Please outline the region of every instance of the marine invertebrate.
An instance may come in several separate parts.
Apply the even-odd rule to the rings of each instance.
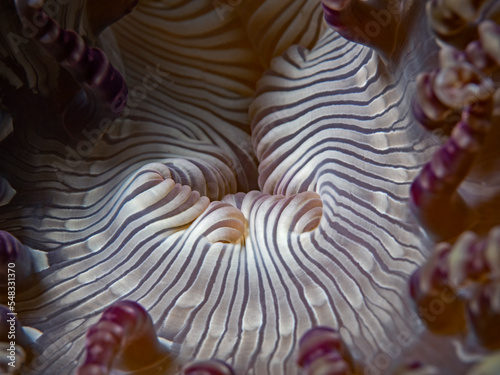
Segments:
[[[497,102],[494,98],[497,88],[487,74],[493,75],[498,72],[500,49],[495,41],[500,38],[498,27],[493,21],[485,20],[478,26],[480,39],[469,43],[465,49],[469,53],[451,49],[441,49],[440,68],[434,72],[421,74],[418,79],[418,95],[414,107],[417,119],[428,127],[445,126],[449,117],[455,112],[461,112],[460,121],[455,125],[449,139],[426,165],[411,187],[411,206],[424,226],[440,238],[450,238],[462,232],[473,225],[474,218],[473,214],[457,190],[472,168],[479,153],[484,146],[485,138],[492,129],[492,111]]]
[[[183,369],[183,375],[232,375],[234,374],[230,367],[226,364],[220,361],[216,360],[208,360],[204,361],[200,361],[192,364],[190,364]]]
[[[98,127],[103,119],[113,120],[121,114],[124,108],[127,97],[127,88],[123,79],[120,74],[111,64],[102,50],[87,46],[82,38],[77,32],[63,30],[45,11],[39,4],[21,1],[16,4],[24,29],[30,25],[29,20],[33,20],[36,25],[32,33],[32,38],[36,40],[49,55],[54,59],[69,73],[76,83],[82,87],[66,105],[62,117],[63,126],[71,137],[81,139],[84,132]]]
[[[467,232],[460,236],[453,246],[447,243],[438,244],[434,250],[432,257],[411,276],[411,294],[421,309],[440,310],[440,315],[429,317],[429,312],[421,310],[423,319],[432,329],[441,333],[450,334],[461,332],[473,332],[481,345],[491,349],[498,349],[500,345],[500,333],[497,322],[500,317],[500,311],[497,306],[499,295],[499,265],[498,254],[500,246],[500,227],[491,230],[487,239],[480,241],[474,233]],[[432,306],[433,302],[440,302],[440,307]]]
[[[417,9],[417,5],[412,1],[391,0],[387,1],[376,1],[368,2],[356,0],[347,0],[343,1],[333,0],[322,1],[327,23],[346,39],[372,47],[384,58],[386,64],[393,60],[396,60],[401,50],[400,46],[407,41],[409,30],[414,19],[412,15]]]
[[[315,327],[306,333],[301,339],[299,345],[299,351],[297,361],[300,368],[303,368],[303,373],[312,375],[324,373],[333,375],[338,374],[354,374],[354,365],[351,358],[344,345],[338,332],[332,329],[325,327]]]
[[[391,3],[401,13],[391,13],[391,22],[363,46],[350,40],[347,31],[358,8],[365,16],[385,14],[382,2],[346,1],[343,36],[326,27],[320,2],[273,0],[241,3],[222,15],[211,1],[141,1],[130,15],[102,29],[128,11],[134,2],[115,2],[107,8],[91,1],[62,4],[49,16],[61,26],[52,30],[74,30],[90,49],[98,44],[125,80],[130,95],[122,118],[79,129],[84,140],[68,146],[62,134],[64,109],[82,86],[33,40],[24,40],[20,12],[9,0],[2,3],[2,105],[13,126],[1,143],[2,174],[17,193],[0,208],[0,226],[36,253],[37,282],[15,296],[20,321],[43,332],[34,344],[33,359],[24,367],[28,374],[70,373],[85,362],[85,333],[112,307],[124,300],[136,301],[150,314],[157,336],[172,342],[170,353],[181,365],[216,358],[225,362],[238,374],[297,374],[296,358],[300,337],[314,326],[334,326],[355,361],[373,373],[389,373],[413,358],[448,373],[467,370],[473,348],[431,335],[412,316],[413,307],[406,289],[411,273],[426,260],[433,242],[408,209],[411,184],[439,147],[442,139],[419,127],[411,113],[416,74],[432,68],[439,47],[429,32],[422,2],[400,1]],[[461,180],[460,195],[479,212],[479,228],[484,231],[498,223],[498,159],[491,143],[498,131],[493,127],[468,175]],[[336,10],[337,1],[324,1],[325,6]],[[119,352],[113,342],[103,352]],[[382,36],[395,34],[386,45]]]
[[[86,336],[86,357],[84,362],[77,370],[77,375],[96,374],[108,374],[113,371],[149,372],[155,371],[159,366],[159,362],[166,371],[168,366],[163,363],[169,361],[167,348],[163,347],[158,340],[150,317],[140,305],[131,301],[120,301],[105,310],[98,323],[89,329]]]

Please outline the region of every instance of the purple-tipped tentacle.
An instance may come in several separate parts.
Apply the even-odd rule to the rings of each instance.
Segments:
[[[15,289],[33,273],[32,260],[27,250],[19,240],[9,233],[4,231],[0,231],[0,288],[7,290],[7,286],[14,286]]]
[[[435,248],[429,260],[421,268],[417,269],[411,277],[409,282],[410,294],[416,304],[418,315],[428,328],[432,332],[440,334],[454,334],[466,332],[466,324],[465,303],[457,295],[455,289],[450,286],[448,282],[448,277],[449,271],[447,262],[447,258],[451,250],[451,245],[444,243],[439,243]]]
[[[128,92],[124,79],[117,70],[113,67],[103,51],[97,48],[92,48],[86,45],[82,37],[73,31],[63,29],[41,8],[35,9],[28,6],[24,8],[25,15],[24,19],[37,19],[37,24],[42,25],[34,37],[46,51],[68,71],[78,84],[82,86],[82,90],[76,94],[66,107],[63,116],[63,121],[65,128],[69,135],[76,139],[83,139],[82,130],[95,128],[105,120],[109,122],[119,116],[123,111],[126,103]]]
[[[106,375],[111,374],[113,369],[124,371],[138,371],[150,367],[152,372],[158,366],[165,366],[165,362],[169,360],[167,352],[158,339],[151,318],[144,308],[134,301],[120,301],[107,308],[103,313],[98,323],[93,326],[87,331],[86,342],[86,357],[84,363],[77,369],[77,375]]]
[[[441,68],[429,73],[423,73],[417,78],[416,117],[424,126],[430,121],[435,127],[444,121],[454,112],[459,113],[468,106],[481,103],[487,101],[492,95],[494,91],[494,84],[480,69],[466,59],[465,61],[465,54],[455,54],[449,47],[440,52]],[[476,44],[476,48],[480,48],[480,44]]]
[[[398,46],[406,39],[408,30],[406,27],[402,27],[404,14],[407,10],[403,9],[404,2],[399,0],[390,2],[378,0],[368,2],[361,0],[322,0],[323,9],[326,22],[336,31],[345,38],[354,42],[368,46],[376,50],[385,58],[393,58],[398,52]]]
[[[234,375],[232,368],[224,362],[216,359],[212,359],[214,360],[198,361],[187,366],[183,368],[182,375]]]
[[[430,26],[436,36],[443,41],[460,49],[464,49],[466,45],[477,38],[478,34],[477,26],[483,19],[491,19],[498,22],[500,13],[498,8],[495,4],[496,0],[468,0],[460,1],[432,0],[427,3],[427,13]]]
[[[463,46],[464,51],[457,50],[452,47],[444,47],[440,53],[440,68],[431,73],[424,73],[417,78],[417,94],[413,107],[415,118],[426,127],[430,129],[446,126],[454,114],[461,113],[461,120],[454,128],[448,140],[425,166],[411,187],[411,207],[423,226],[438,239],[446,239],[456,236],[473,224],[475,216],[456,190],[469,173],[482,146],[485,136],[491,128],[496,86],[489,76],[500,70],[500,28],[494,21],[486,20],[478,24],[477,40],[472,40]],[[467,5],[471,8],[460,13],[465,17],[466,12],[473,19],[481,4]],[[442,5],[440,1],[434,1],[429,7],[435,10]]]
[[[496,227],[490,230],[490,231],[487,239],[481,239],[474,233],[470,232],[466,232],[461,235],[453,246],[445,242],[438,244],[435,248],[432,256],[421,269],[421,272],[425,272],[429,283],[437,283],[442,282],[454,289],[465,288],[472,284],[500,280],[500,227]]]
[[[500,349],[500,279],[480,285],[475,291],[469,302],[467,311],[471,327],[475,336],[481,345],[487,348],[496,350]]]
[[[299,343],[299,348],[297,360],[297,364],[302,370],[302,374],[307,375],[318,375],[322,374],[329,375],[346,375],[355,373],[354,363],[343,342],[338,331],[328,327],[315,327],[304,334]]]
[[[500,280],[500,227],[496,227],[490,230],[489,235],[487,239],[482,239],[472,232],[467,232],[459,237],[450,254],[447,261],[449,265],[449,282],[455,288],[463,288],[474,283],[479,283],[488,282],[492,280]]]
[[[433,129],[447,125],[451,116],[460,112],[465,106],[483,100],[491,96],[495,88],[488,75],[500,67],[500,28],[493,21],[484,21],[478,26],[480,39],[471,41],[462,52],[452,47],[443,47],[440,52],[440,68],[428,73],[421,73],[417,78],[417,89],[416,98],[413,105],[414,118],[428,129]]]
[[[453,110],[449,108],[438,99],[434,92],[433,88],[436,76],[438,72],[437,70],[430,73],[422,73],[417,78],[417,83],[416,98],[413,104],[413,112],[415,117],[418,122],[428,129],[431,130],[444,126],[446,123],[448,118],[453,114]]]
[[[410,279],[410,294],[418,306],[419,314],[426,325],[434,332],[444,334],[455,334],[466,330],[466,321],[480,343],[487,348],[500,349],[500,227],[491,229],[487,240],[480,239],[473,233],[467,232],[460,236],[453,246],[444,242],[437,245],[428,261],[414,273]]]
[[[475,40],[468,44],[465,50],[465,55],[467,60],[478,69],[484,73],[488,74],[497,69],[498,65],[489,53],[485,49],[483,45],[481,40]]]
[[[465,233],[458,240],[449,256],[449,281],[456,288],[465,288],[472,285],[473,291],[470,296],[466,294],[468,316],[471,328],[481,345],[491,349],[500,349],[500,226],[489,231],[488,239],[482,239],[471,233]]]
[[[461,120],[453,130],[451,136],[443,146],[435,153],[430,162],[428,162],[413,183],[410,190],[411,208],[423,226],[435,236],[440,239],[445,239],[453,237],[470,227],[474,219],[473,213],[463,200],[457,190],[471,169],[483,143],[484,137],[490,126],[491,98],[482,105],[471,107],[463,113]]]

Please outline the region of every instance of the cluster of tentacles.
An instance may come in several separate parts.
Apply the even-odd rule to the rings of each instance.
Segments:
[[[16,12],[19,18],[16,30],[12,30],[6,35],[6,39],[14,53],[9,56],[4,49],[4,58],[8,61],[9,57],[23,54],[23,47],[33,49],[32,43],[36,44],[39,51],[45,51],[47,55],[40,56],[40,66],[45,62],[57,71],[58,83],[47,88],[53,101],[46,104],[55,107],[57,115],[61,118],[60,124],[69,138],[65,141],[70,143],[71,138],[78,140],[85,139],[85,134],[95,129],[103,133],[112,121],[121,115],[125,107],[128,91],[125,81],[121,75],[112,65],[102,49],[90,47],[84,38],[74,31],[64,29],[47,13],[58,14],[63,2],[33,2],[21,0],[15,2]],[[89,33],[96,37],[104,27],[115,20],[117,9],[102,9],[93,13],[98,19],[89,18]],[[3,99],[5,105],[14,107],[14,101],[19,99],[9,86],[5,84]],[[5,18],[12,14],[9,9],[15,5],[4,2],[1,9]],[[134,6],[124,1],[119,18],[131,10]],[[12,80],[21,80],[14,70],[6,75]],[[35,65],[33,74],[39,76],[40,72]],[[90,1],[89,8],[93,7]]]
[[[280,18],[284,38],[253,32],[233,56],[203,50],[212,43],[224,48],[261,23],[274,30],[265,1],[243,7],[242,2],[188,6],[174,2],[167,13],[160,2],[144,1],[145,12],[130,23],[115,25],[116,43],[123,50],[126,79],[110,61],[112,57],[93,45],[104,30],[134,8],[136,1],[101,3],[95,0],[64,8],[62,1],[1,1],[0,16],[17,15],[0,46],[2,86],[0,136],[35,148],[24,171],[12,161],[0,183],[0,206],[5,207],[0,234],[0,287],[4,295],[0,312],[0,370],[10,374],[25,370],[35,374],[66,355],[69,361],[58,367],[82,375],[161,374],[222,375],[299,372],[305,375],[391,374],[400,375],[441,374],[435,363],[427,365],[425,357],[405,361],[407,352],[428,353],[418,327],[407,330],[406,284],[435,346],[442,343],[431,335],[448,335],[477,354],[466,366],[467,375],[492,374],[500,370],[500,227],[481,217],[481,202],[465,184],[485,172],[477,170],[478,160],[490,166],[498,160],[484,159],[490,138],[498,135],[500,56],[500,6],[494,1],[431,0],[426,6],[430,26],[442,43],[438,69],[417,77],[414,118],[434,134],[431,139],[414,127],[406,97],[408,75],[420,69],[414,49],[421,6],[415,1],[322,0],[326,21],[336,32],[320,37],[321,25],[302,31]],[[207,14],[207,34],[217,30],[198,52],[178,44],[183,32],[198,42],[198,32],[185,25],[169,34],[160,24],[146,28],[157,13],[182,19]],[[132,68],[143,63],[126,44],[132,25],[166,41],[169,53],[145,42],[145,57],[167,61],[171,73],[147,66],[148,75],[139,77]],[[17,317],[15,292],[20,293],[21,314],[39,328],[22,327]],[[296,11],[315,20],[319,4]],[[207,62],[192,67],[185,63],[199,52]],[[40,203],[28,182],[41,178]],[[383,353],[395,335],[398,344],[394,357]],[[232,36],[235,13],[246,26]],[[56,164],[62,154],[90,156]],[[38,114],[32,115],[16,104],[25,99]],[[165,119],[154,111],[164,104],[171,108]],[[411,208],[425,234],[405,214]],[[427,257],[423,247],[442,240]],[[377,129],[366,125],[369,121],[385,123]],[[227,73],[220,88],[212,84]],[[207,100],[190,99],[193,91]],[[117,264],[116,277],[107,270]],[[228,66],[232,57],[241,67]],[[449,137],[441,146],[435,139]]]
[[[439,53],[439,67],[431,72],[421,74],[417,79],[417,93],[413,108],[416,120],[432,132],[438,129],[449,137],[424,167],[411,186],[411,207],[422,225],[432,237],[441,242],[435,246],[428,260],[411,276],[410,291],[422,320],[432,332],[461,338],[493,352],[492,359],[500,355],[500,227],[483,227],[478,223],[480,219],[472,203],[463,198],[459,188],[477,164],[480,154],[484,152],[486,140],[492,136],[498,146],[498,109],[500,105],[500,88],[497,81],[500,74],[500,8],[497,2],[473,2],[433,1],[428,3],[427,10],[432,28],[438,37],[444,42]],[[498,371],[498,361],[489,359],[481,366],[470,373],[493,373]]]
[[[479,39],[469,42],[462,51],[448,45],[440,50],[439,68],[430,73],[424,73],[418,77],[417,97],[414,108],[416,119],[430,130],[448,126],[458,117],[458,123],[452,125],[451,136],[425,166],[411,187],[411,203],[414,211],[424,227],[440,240],[452,238],[474,225],[474,214],[457,189],[468,175],[484,146],[485,140],[496,126],[493,122],[493,110],[500,105],[500,88],[496,86],[494,80],[500,72],[500,26],[488,18],[477,25]],[[436,12],[431,4],[430,13]]]

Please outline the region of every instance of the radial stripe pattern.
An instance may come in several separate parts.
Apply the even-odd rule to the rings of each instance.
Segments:
[[[215,358],[228,362],[238,374],[269,375],[297,375],[296,358],[299,338],[314,325],[334,326],[356,359],[369,365],[381,353],[388,353],[397,336],[405,331],[411,339],[401,350],[419,354],[432,363],[439,360],[432,348],[439,346],[443,356],[455,357],[452,349],[437,340],[424,346],[420,329],[411,318],[407,282],[412,272],[424,261],[431,242],[421,231],[408,209],[409,185],[440,142],[437,136],[424,133],[413,120],[410,109],[415,86],[411,78],[428,63],[411,40],[402,54],[403,65],[387,67],[371,49],[347,41],[324,26],[320,4],[307,1],[244,1],[221,8],[218,1],[143,1],[131,15],[114,25],[100,42],[106,51],[119,51],[130,96],[124,116],[113,122],[103,136],[93,131],[73,148],[42,132],[27,133],[2,147],[1,203],[6,202],[6,180],[17,192],[12,201],[0,208],[0,228],[16,236],[40,266],[18,298],[20,322],[43,332],[36,345],[40,352],[31,365],[31,374],[70,374],[84,359],[85,332],[109,305],[125,299],[139,302],[150,313],[159,336],[170,343],[179,366],[189,360]],[[419,47],[432,56],[433,49],[424,40]]]

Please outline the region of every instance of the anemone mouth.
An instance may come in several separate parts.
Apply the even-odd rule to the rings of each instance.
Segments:
[[[422,368],[404,364],[411,358],[456,373],[470,367],[466,360],[481,350],[461,342],[458,352],[449,341],[428,332],[454,333],[445,323],[458,322],[467,330],[460,314],[448,311],[426,330],[414,317],[412,303],[436,308],[435,295],[421,288],[421,275],[436,266],[432,257],[411,279],[411,297],[408,292],[409,277],[426,259],[432,243],[429,233],[450,238],[460,231],[458,219],[470,219],[466,209],[453,216],[456,201],[430,188],[429,180],[451,191],[465,180],[469,169],[467,157],[449,157],[464,161],[448,177],[440,139],[425,132],[412,118],[412,102],[420,118],[440,128],[452,112],[462,111],[464,126],[489,126],[488,105],[463,109],[460,101],[450,112],[445,99],[450,87],[421,86],[413,77],[436,62],[421,51],[433,53],[439,48],[427,32],[422,3],[414,20],[403,26],[406,14],[399,18],[376,2],[351,0],[335,11],[345,30],[355,30],[356,22],[389,21],[381,34],[365,42],[326,29],[320,4],[305,1],[221,2],[140,2],[130,16],[112,23],[135,6],[135,2],[112,2],[108,6],[89,1],[60,7],[46,27],[25,44],[18,44],[21,55],[11,67],[17,78],[1,82],[15,96],[4,100],[13,118],[13,130],[0,146],[7,183],[0,193],[0,264],[13,247],[18,258],[29,257],[16,298],[20,322],[34,329],[18,327],[27,349],[27,373],[62,373],[99,365],[111,374],[129,370],[148,373],[150,365],[130,353],[150,353],[154,361],[186,372],[204,370],[216,373],[296,374],[299,366],[333,366],[354,372],[362,368],[392,371]],[[488,181],[488,188],[473,180],[454,195],[467,208],[480,208],[478,228],[485,233],[498,221],[498,213],[480,206],[498,207],[497,154],[486,151],[478,158],[490,166],[473,170]],[[457,302],[460,311],[469,314],[476,330],[492,348],[497,342],[485,333],[497,316],[490,317],[492,286],[478,292],[473,306]],[[449,139],[485,149],[475,137],[460,138],[455,127]],[[444,234],[442,220],[431,212],[441,207],[450,231]],[[60,133],[73,124],[73,143]],[[334,327],[308,333],[302,342],[299,337],[317,325]],[[18,19],[8,24],[22,36]],[[35,103],[36,114],[26,110],[26,103]],[[418,222],[409,211],[409,200],[413,202]],[[496,52],[495,37],[486,49]],[[451,360],[443,362],[438,347]],[[479,34],[496,32],[486,26]],[[183,366],[199,359],[203,363]]]

